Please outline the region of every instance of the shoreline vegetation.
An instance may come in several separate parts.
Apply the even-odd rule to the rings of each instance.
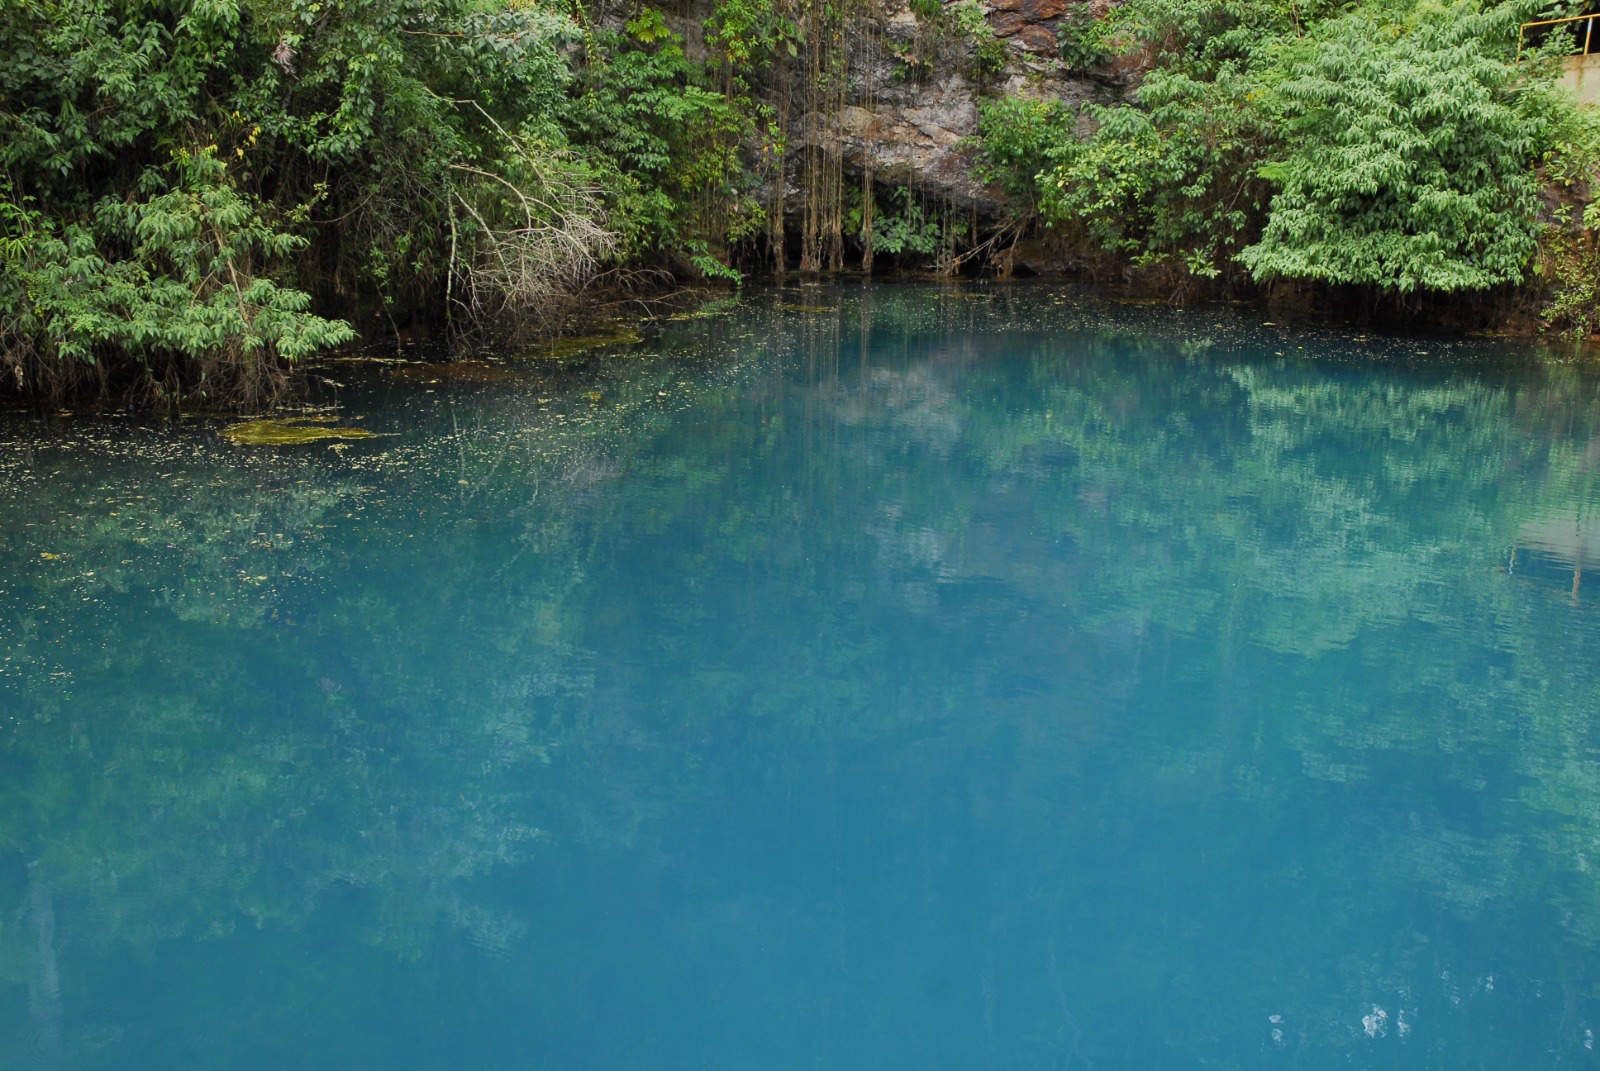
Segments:
[[[1019,92],[999,88],[1016,63],[985,19],[1005,5],[967,0],[689,0],[669,6],[522,0],[55,0],[0,0],[0,394],[41,402],[110,397],[132,406],[262,408],[288,389],[300,361],[362,338],[417,333],[458,342],[549,337],[600,295],[637,294],[772,275],[1056,273],[1176,301],[1230,298],[1373,321],[1585,337],[1600,328],[1599,119],[1557,86],[1561,58],[1582,46],[1563,28],[1524,48],[1522,23],[1581,12],[1569,3],[1390,0],[1345,4],[1296,0],[1134,0],[1079,3],[1055,22],[1060,48]],[[978,132],[966,147],[974,174],[994,196],[983,212],[919,193],[910,180],[843,151],[838,115],[871,106],[878,71],[918,84],[957,74],[977,87]],[[1048,80],[1096,88],[1075,97],[1045,91]],[[887,34],[892,19],[912,19],[909,39]]]

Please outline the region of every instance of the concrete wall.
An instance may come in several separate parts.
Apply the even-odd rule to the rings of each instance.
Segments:
[[[1564,70],[1560,83],[1573,91],[1580,103],[1588,105],[1600,101],[1600,53],[1590,55],[1569,57],[1563,61]]]

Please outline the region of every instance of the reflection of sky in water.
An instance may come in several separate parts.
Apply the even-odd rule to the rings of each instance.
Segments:
[[[340,420],[380,438],[278,450],[232,446],[208,417],[167,428],[118,418],[0,424],[0,1050],[6,1066],[78,1068],[1542,1066],[1595,1060],[1596,620],[1589,568],[1600,431],[1593,378],[1488,346],[1299,335],[1226,316],[1098,307],[1046,288],[979,288],[983,301],[946,301],[935,287],[748,292],[736,312],[674,323],[645,343],[453,376],[341,363]]]

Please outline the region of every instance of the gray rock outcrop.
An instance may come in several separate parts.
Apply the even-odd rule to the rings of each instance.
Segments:
[[[885,44],[871,64],[853,64],[847,105],[835,116],[820,116],[796,126],[803,133],[790,146],[797,151],[810,144],[806,132],[814,131],[824,150],[841,153],[846,175],[859,182],[870,166],[877,187],[908,186],[923,197],[989,217],[1005,214],[1006,205],[999,191],[983,186],[972,177],[973,139],[978,133],[979,103],[984,97],[1017,96],[1057,99],[1073,106],[1089,100],[1108,101],[1119,93],[1116,78],[1093,78],[1069,71],[1058,58],[1058,25],[1076,0],[986,0],[981,4],[989,27],[1004,46],[1006,59],[1003,70],[981,83],[974,78],[974,44],[954,40],[937,49],[926,72],[911,78],[901,57],[926,46],[925,31],[904,0],[895,0],[882,29]]]

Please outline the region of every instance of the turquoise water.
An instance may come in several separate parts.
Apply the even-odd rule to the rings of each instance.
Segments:
[[[1262,324],[1259,314],[1118,307],[1047,287],[758,289],[624,346],[453,375],[374,362],[329,364],[338,419],[379,437],[281,448],[234,446],[208,417],[168,425],[84,416],[0,421],[0,1067],[79,1069],[717,1069],[1525,1068],[1600,1064],[1600,575],[1600,377],[1504,343],[1390,339]]]

